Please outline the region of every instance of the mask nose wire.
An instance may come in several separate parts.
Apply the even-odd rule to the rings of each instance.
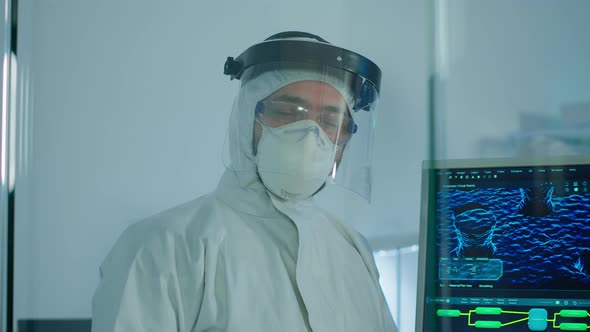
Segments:
[[[321,127],[317,126],[309,126],[309,127],[297,129],[290,129],[285,132],[297,132],[301,134],[301,135],[297,141],[301,141],[307,137],[307,135],[312,134],[315,138],[317,143],[321,146],[325,146],[327,143],[322,137],[320,133]]]

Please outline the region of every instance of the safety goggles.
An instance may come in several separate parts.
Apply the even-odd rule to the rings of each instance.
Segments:
[[[256,118],[264,125],[273,128],[279,127],[303,120],[313,120],[321,127],[330,139],[333,144],[340,146],[346,145],[352,136],[357,130],[357,126],[348,113],[349,110],[331,106],[326,107],[320,110],[314,110],[296,103],[285,101],[264,100],[257,103],[256,108]]]

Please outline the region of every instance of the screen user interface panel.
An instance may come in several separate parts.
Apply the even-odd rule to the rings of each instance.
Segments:
[[[433,171],[430,191],[426,261],[424,309],[424,332],[511,331],[584,331],[590,329],[590,166],[586,165],[554,166],[438,169]]]

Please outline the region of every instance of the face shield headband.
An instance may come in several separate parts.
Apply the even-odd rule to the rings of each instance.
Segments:
[[[329,67],[345,71],[353,75],[356,79],[352,89],[354,101],[353,111],[357,112],[361,110],[369,111],[380,90],[381,70],[375,63],[359,54],[330,44],[318,36],[302,32],[284,32],[272,36],[263,42],[250,47],[236,58],[228,57],[224,67],[224,74],[229,75],[231,79],[241,79],[244,72],[250,67],[275,63],[296,64],[308,66]]]

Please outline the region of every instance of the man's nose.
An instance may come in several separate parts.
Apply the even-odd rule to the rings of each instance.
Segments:
[[[316,122],[319,125],[321,125],[321,112],[317,112],[313,110],[309,110],[306,114],[306,119],[312,120]]]
[[[307,131],[305,135],[307,137],[310,135],[314,136],[312,137],[317,141],[315,141],[318,145],[322,146],[328,143],[325,141],[320,133],[321,128],[318,126],[313,126],[315,127],[310,127],[305,130]]]

